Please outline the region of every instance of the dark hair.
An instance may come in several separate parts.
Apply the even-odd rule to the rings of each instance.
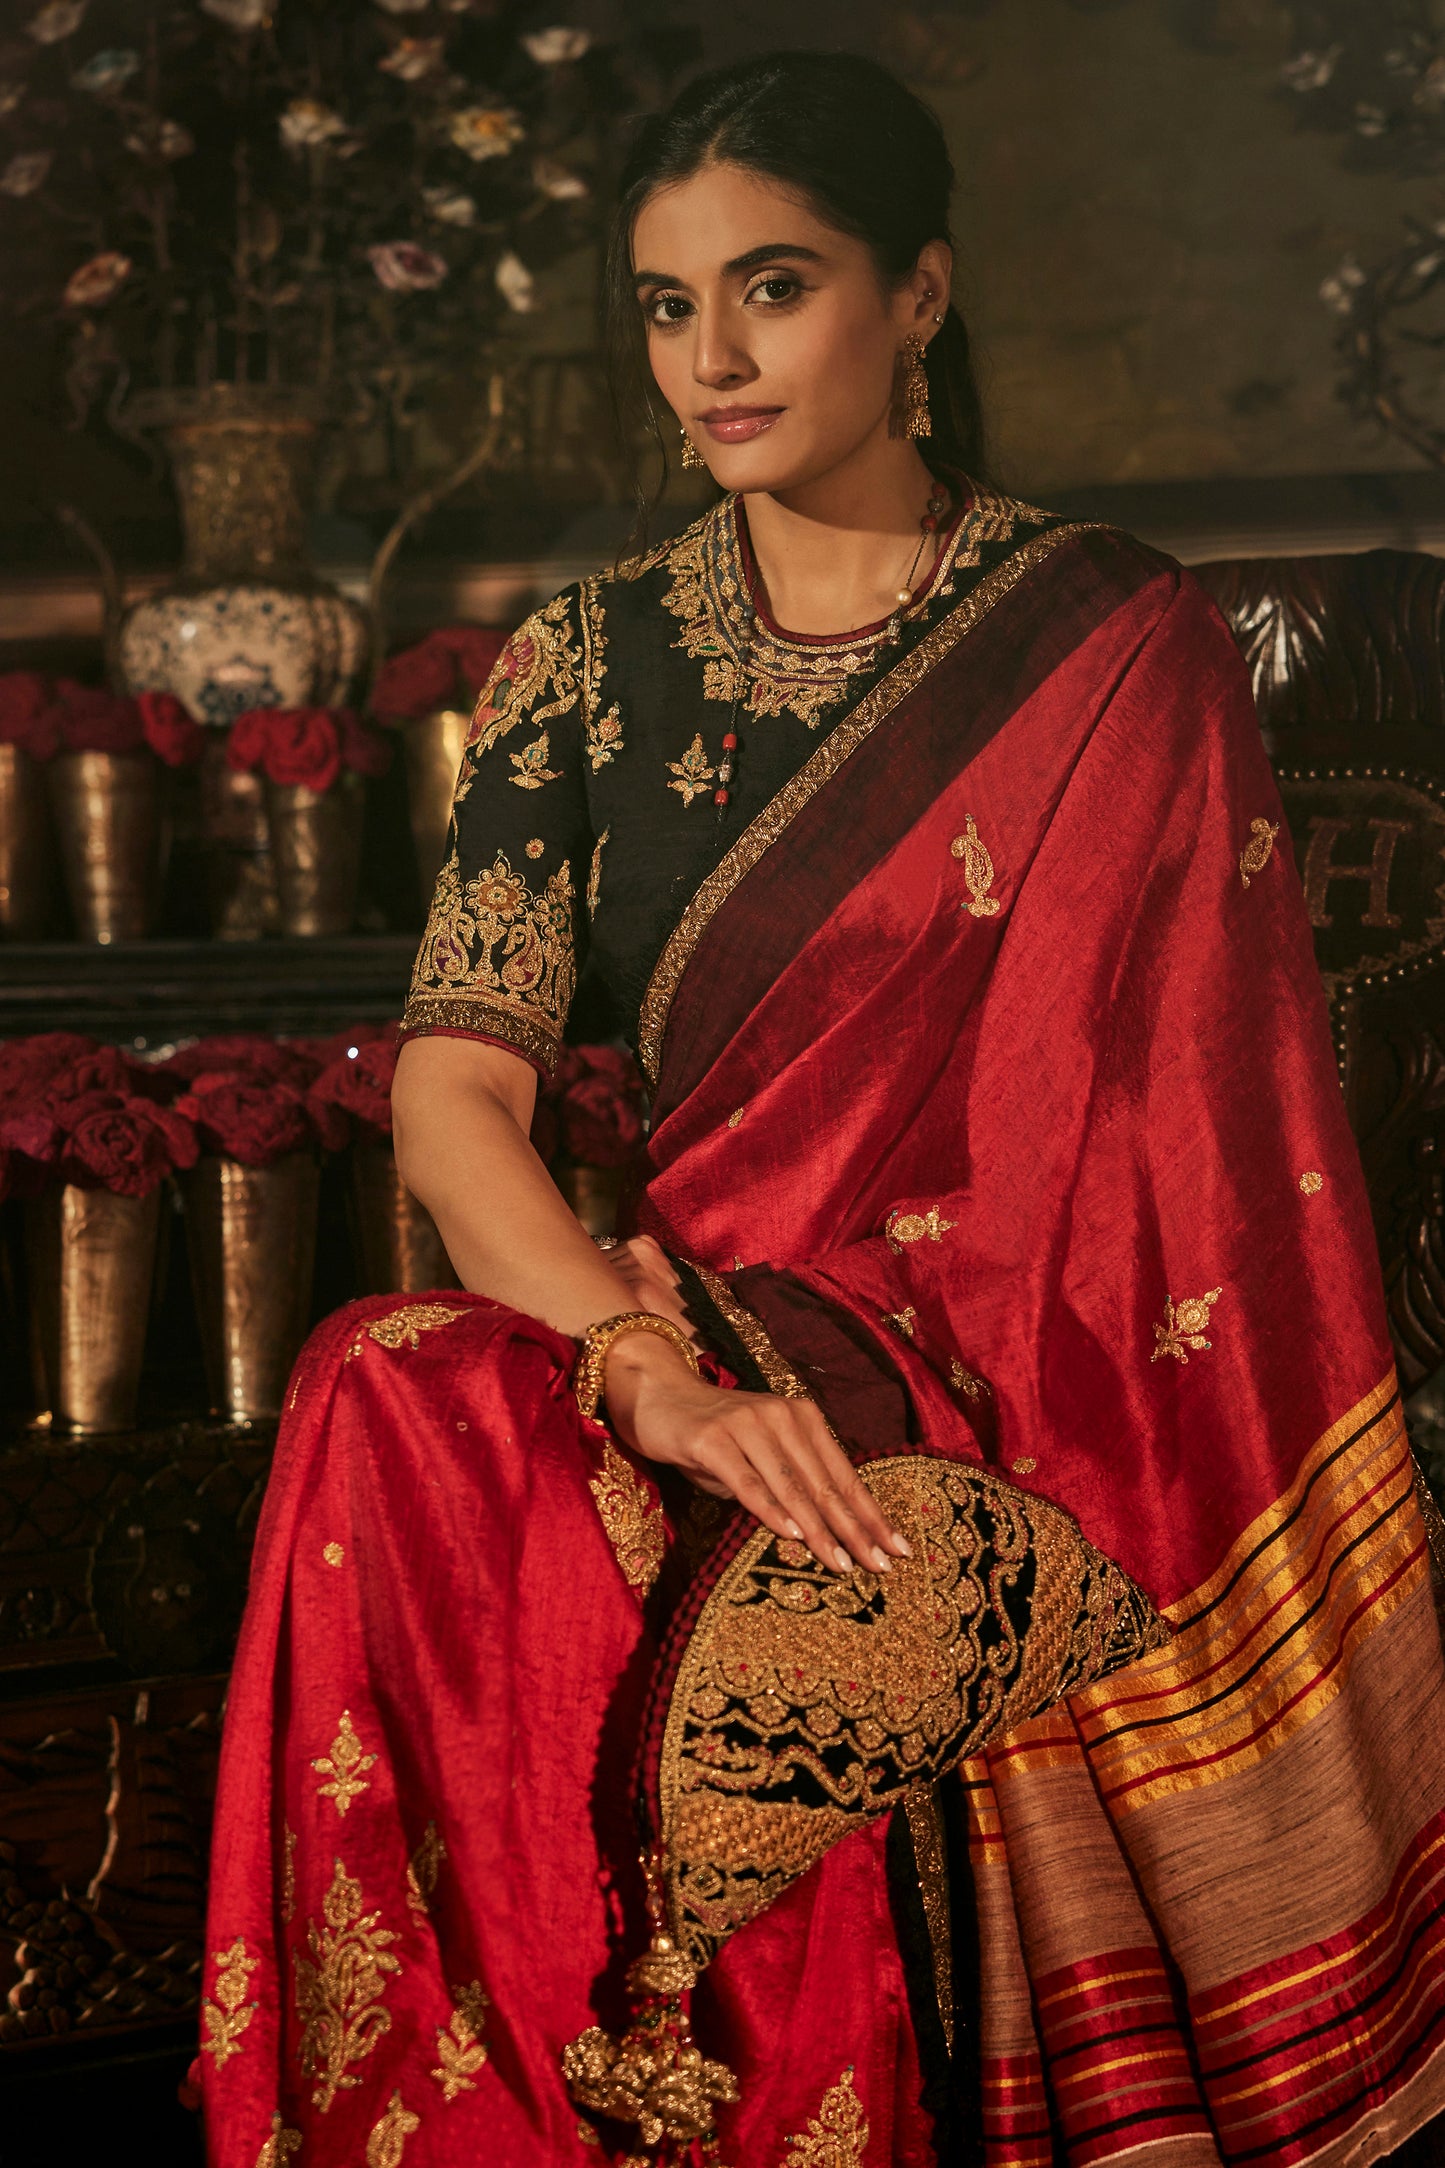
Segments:
[[[638,210],[656,188],[684,180],[709,161],[725,161],[770,177],[794,191],[834,227],[869,244],[885,281],[905,278],[929,240],[948,241],[953,168],[941,127],[931,110],[886,69],[859,56],[782,50],[702,74],[686,86],[668,110],[644,123],[621,173],[608,253],[606,299],[609,375],[625,444],[634,442],[637,423],[645,417],[656,435],[665,480],[669,450],[660,430],[632,274],[631,236]],[[930,464],[980,477],[985,465],[980,403],[966,326],[952,303],[926,352],[932,435],[919,444]],[[638,509],[643,522],[650,506],[639,483]]]

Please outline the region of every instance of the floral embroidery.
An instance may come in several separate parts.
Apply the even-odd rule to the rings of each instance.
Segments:
[[[896,1313],[885,1313],[883,1321],[892,1326],[903,1336],[911,1340],[915,1337],[915,1328],[917,1313],[913,1305],[909,1305]]]
[[[1276,838],[1279,832],[1279,824],[1272,824],[1261,817],[1251,821],[1251,840],[1244,848],[1239,859],[1239,869],[1244,890],[1251,886],[1251,877],[1260,874],[1272,855]]]
[[[564,592],[527,620],[508,641],[480,698],[472,719],[456,797],[459,803],[469,790],[479,758],[525,718],[537,725],[570,711],[582,696],[588,656],[572,636],[570,597]]]
[[[987,893],[996,876],[990,853],[979,837],[974,815],[967,814],[965,834],[954,838],[951,847],[953,856],[963,861],[965,882],[971,896],[966,908],[969,914],[977,918],[996,915],[1001,907],[999,901]]]
[[[624,728],[618,704],[614,702],[605,713],[587,720],[584,727],[585,749],[594,773],[611,762],[615,754],[625,749],[623,732]]]
[[[1213,1345],[1203,1334],[1210,1321],[1210,1311],[1222,1292],[1222,1287],[1217,1287],[1200,1298],[1189,1298],[1177,1304],[1171,1299],[1167,1300],[1165,1324],[1153,1326],[1157,1344],[1150,1358],[1152,1363],[1166,1356],[1175,1357],[1185,1364],[1189,1359],[1186,1349],[1205,1352]]]
[[[1025,1477],[1036,1471],[1038,1463],[1036,1458],[1031,1456],[1023,1456],[1010,1463],[1011,1472]]]
[[[745,1106],[739,1106],[727,1118],[727,1126],[731,1129],[737,1128],[745,1117]]]
[[[950,1381],[954,1388],[962,1393],[971,1402],[990,1394],[990,1389],[985,1379],[968,1370],[961,1360],[954,1358],[950,1365]]]
[[[1301,1192],[1306,1195],[1315,1195],[1323,1188],[1323,1178],[1321,1173],[1314,1170],[1307,1170],[1300,1175],[1298,1185]]]
[[[447,1856],[445,1843],[441,1838],[434,1822],[429,1821],[423,1839],[410,1859],[406,1873],[408,1907],[419,1917],[428,1916],[439,1877],[440,1866]]]
[[[475,2090],[475,2075],[488,2060],[488,2050],[480,2037],[485,2029],[485,2013],[490,2000],[476,1980],[466,1987],[453,1989],[454,2005],[447,2030],[436,2031],[438,2065],[429,2073],[442,2087],[444,2101],[450,2103],[459,2093]]]
[[[610,825],[597,839],[592,856],[585,898],[589,919],[594,918],[600,901],[600,881],[603,850],[610,838]]]
[[[387,1349],[398,1350],[404,1346],[414,1351],[419,1350],[421,1333],[437,1329],[468,1315],[468,1308],[436,1303],[413,1303],[369,1321],[360,1331],[344,1357],[348,1362],[360,1356],[366,1338]]]
[[[296,1886],[295,1855],[298,1841],[297,1833],[291,1830],[288,1825],[283,1824],[283,1849],[282,1884],[279,1905],[280,1917],[283,1923],[288,1923],[294,1915]]]
[[[215,1953],[214,1962],[218,1968],[213,1991],[215,1999],[203,2001],[202,2015],[207,2035],[202,2048],[212,2054],[217,2071],[240,2049],[240,2037],[250,2026],[257,2002],[246,2002],[250,1974],[258,1969],[260,1959],[248,1957],[244,1940],[238,1937],[228,1950]]]
[[[525,855],[530,859],[536,859],[542,856],[545,850],[545,844],[542,838],[532,838],[525,844]]]
[[[550,751],[549,734],[544,730],[539,737],[520,752],[509,755],[510,763],[519,771],[510,780],[517,787],[531,790],[540,788],[548,782],[560,779],[563,770],[549,768]]]
[[[501,852],[482,876],[463,882],[455,849],[439,874],[426,928],[414,968],[405,1020],[409,1027],[476,1025],[469,1003],[510,1014],[516,1021],[498,1034],[523,1039],[533,1033],[553,1055],[575,988],[571,872],[566,861],[535,895]]]
[[[345,1817],[352,1800],[371,1787],[362,1774],[376,1763],[377,1755],[364,1753],[348,1711],[343,1709],[329,1755],[313,1759],[310,1767],[330,1780],[319,1787],[319,1796],[333,1799],[339,1816]]]
[[[365,2159],[368,2168],[399,2168],[407,2139],[419,2128],[420,2117],[405,2107],[398,2090],[393,2092],[386,2111],[373,2127],[366,2144]]]
[[[708,762],[701,734],[694,734],[692,742],[681,761],[665,763],[675,779],[666,787],[681,793],[685,807],[689,806],[714,778],[716,771]]]
[[[604,1442],[602,1464],[598,1475],[589,1479],[589,1488],[627,1584],[647,1592],[658,1574],[666,1548],[663,1509],[609,1438]]]
[[[360,1881],[349,1877],[338,1857],[332,1883],[323,1901],[324,1930],[313,1921],[308,1926],[309,1959],[294,1952],[296,2006],[303,2030],[298,2056],[303,2073],[317,2080],[311,2098],[324,2114],[339,2092],[361,2082],[348,2067],[369,2055],[393,2021],[383,2002],[389,1976],[401,1972],[401,1964],[388,1947],[399,1938],[397,1932],[380,1926],[381,1911],[365,1912]]]
[[[890,1248],[900,1254],[903,1245],[917,1242],[926,1238],[936,1243],[958,1223],[940,1217],[940,1208],[935,1204],[924,1214],[895,1212],[890,1214],[885,1226],[885,1233]]]
[[[339,1568],[343,1565],[345,1557],[344,1547],[338,1542],[332,1541],[323,1546],[322,1555],[324,1562],[330,1567]]]
[[[285,2126],[282,2114],[278,2111],[272,2115],[270,2134],[264,2143],[257,2157],[255,2168],[284,2168],[301,2146],[303,2134]]]
[[[863,2168],[870,2132],[861,2103],[853,2087],[853,2066],[847,2067],[836,2085],[824,2093],[817,2116],[809,2120],[806,2133],[795,2134],[787,2141],[794,2150],[788,2153],[782,2168]]]

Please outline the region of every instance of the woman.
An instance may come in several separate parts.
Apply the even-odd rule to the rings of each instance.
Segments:
[[[1359,1167],[1342,1111],[1310,941],[1242,668],[1215,613],[1177,566],[1107,528],[1072,526],[980,485],[967,338],[949,301],[948,162],[937,124],[897,82],[860,60],[791,54],[704,77],[643,134],[622,184],[610,296],[621,369],[641,343],[654,392],[727,494],[679,538],[563,592],[515,634],[479,704],[410,1003],[395,1098],[399,1163],[440,1224],[466,1293],[355,1304],[318,1330],[299,1364],[266,1508],[226,1731],[204,2010],[208,2132],[215,2162],[384,2164],[725,2160],[733,2168],[934,2162],[1374,2160],[1445,2102],[1441,1651]],[[653,1088],[652,1131],[620,1246],[603,1255],[569,1217],[527,1141],[537,1079],[554,1063],[581,962],[632,1033]]]

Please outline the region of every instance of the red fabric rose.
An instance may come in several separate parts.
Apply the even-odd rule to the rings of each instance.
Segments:
[[[135,700],[112,693],[103,688],[90,688],[71,680],[59,680],[56,686],[56,699],[50,714],[64,750],[126,753],[138,750],[146,743],[140,710]]]
[[[374,713],[395,720],[415,719],[454,703],[456,696],[456,662],[433,633],[419,643],[388,658],[377,673],[370,704]]]
[[[47,1080],[82,1056],[95,1050],[96,1042],[80,1033],[52,1032],[0,1043],[0,1115],[40,1089]]]
[[[204,1037],[172,1054],[160,1067],[169,1077],[188,1083],[206,1073],[243,1074],[259,1082],[281,1080],[300,1088],[310,1083],[323,1064],[325,1050],[316,1042],[304,1040],[278,1040],[263,1034],[233,1033]]]
[[[176,1111],[195,1124],[202,1148],[254,1167],[268,1166],[287,1154],[311,1146],[316,1135],[300,1087],[288,1081],[260,1079],[255,1073],[210,1072],[197,1076],[190,1091],[176,1101]]]
[[[180,700],[168,692],[152,691],[140,694],[137,701],[146,742],[167,766],[176,767],[192,764],[199,759],[206,741],[205,729],[196,722]]]
[[[602,1168],[622,1166],[630,1159],[643,1138],[641,1114],[635,1099],[608,1076],[597,1074],[585,1076],[570,1087],[561,1100],[559,1115],[562,1144],[570,1156],[584,1165]]]
[[[367,776],[379,776],[386,772],[391,762],[392,747],[379,733],[365,724],[350,710],[340,710],[336,712],[342,766]]]
[[[323,1070],[308,1092],[308,1103],[320,1125],[327,1114],[349,1117],[363,1136],[373,1141],[392,1136],[390,1093],[398,1052],[394,1039],[374,1038],[364,1041],[351,1041],[351,1051],[344,1051]]]
[[[49,759],[58,748],[60,739],[54,688],[47,679],[35,672],[19,671],[0,675],[0,743],[16,744],[36,759]]]
[[[56,1135],[45,1156],[54,1176],[64,1182],[133,1197],[147,1196],[172,1172],[195,1164],[199,1146],[193,1125],[176,1110],[138,1096],[98,1091],[78,1097],[56,1109]]]
[[[333,787],[341,770],[340,735],[332,712],[322,707],[257,709],[244,712],[232,724],[227,747],[227,763],[239,771],[261,767],[270,781],[278,786],[302,785],[320,794]]]
[[[459,627],[441,636],[450,642],[457,674],[471,701],[475,700],[490,676],[506,645],[506,636],[500,631],[478,627]]]
[[[136,1065],[118,1048],[112,1045],[93,1046],[74,1059],[57,1068],[32,1090],[30,1104],[35,1110],[64,1119],[62,1110],[100,1095],[128,1096],[136,1093]]]

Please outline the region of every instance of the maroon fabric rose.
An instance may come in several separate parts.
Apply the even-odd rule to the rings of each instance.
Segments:
[[[32,1092],[31,1103],[38,1111],[60,1115],[60,1109],[90,1100],[96,1095],[118,1095],[125,1097],[136,1093],[136,1066],[117,1046],[101,1045],[93,1047],[55,1070]]]
[[[456,663],[433,633],[423,641],[388,658],[377,673],[370,704],[374,713],[393,720],[412,720],[452,704],[456,697]]]
[[[227,762],[238,771],[259,767],[276,786],[302,785],[320,794],[334,786],[341,769],[340,735],[332,712],[322,707],[260,709],[245,712],[232,724],[227,747]]]
[[[315,1129],[306,1107],[302,1089],[284,1080],[263,1080],[254,1073],[210,1072],[197,1076],[190,1090],[177,1101],[175,1110],[195,1125],[203,1149],[255,1167],[268,1166],[288,1153],[307,1148],[315,1141]]]
[[[379,733],[365,724],[350,710],[340,710],[336,712],[342,766],[367,776],[383,775],[390,765],[393,748]]]
[[[189,765],[199,760],[206,741],[206,731],[194,719],[180,700],[168,692],[151,691],[138,695],[137,705],[140,712],[145,740],[161,760],[170,767]]]
[[[348,1118],[363,1138],[373,1141],[392,1136],[390,1093],[398,1052],[394,1037],[355,1041],[323,1070],[308,1092],[308,1103],[320,1127],[328,1116],[342,1116],[343,1137]]]
[[[501,631],[478,627],[460,627],[442,635],[451,645],[457,674],[466,692],[468,705],[474,702],[488,679],[506,645],[506,635]]]
[[[0,1043],[0,1114],[39,1090],[49,1078],[96,1048],[96,1042],[80,1033],[52,1032]]]
[[[322,1045],[308,1040],[279,1040],[263,1034],[232,1033],[207,1036],[179,1049],[158,1067],[170,1078],[187,1083],[207,1073],[243,1074],[257,1081],[282,1080],[299,1088],[309,1083],[323,1065],[324,1053]]]
[[[614,1079],[602,1074],[586,1075],[568,1089],[561,1101],[559,1115],[562,1144],[570,1156],[584,1165],[602,1168],[623,1166],[632,1156],[642,1139],[641,1113],[634,1096],[620,1088]]]
[[[57,1111],[58,1141],[49,1160],[53,1173],[64,1182],[133,1197],[148,1196],[169,1173],[195,1164],[199,1147],[194,1126],[176,1110],[133,1095],[97,1092],[68,1103]]]
[[[73,680],[59,680],[56,686],[56,701],[50,713],[64,750],[130,753],[143,748],[145,740],[140,710],[136,701],[101,688],[86,687]]]
[[[55,692],[49,680],[35,672],[19,671],[0,675],[0,743],[15,744],[36,759],[49,759],[58,748],[60,741]]]

